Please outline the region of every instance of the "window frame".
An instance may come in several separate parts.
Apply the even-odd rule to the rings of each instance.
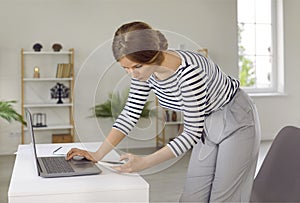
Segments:
[[[271,88],[249,87],[240,87],[244,90],[251,95],[255,96],[260,95],[273,95],[284,94],[284,79],[283,60],[284,56],[283,49],[283,4],[282,0],[271,0],[271,22],[272,40],[271,44],[272,48],[272,63],[271,84]],[[239,25],[239,21],[237,17],[237,26]],[[238,16],[238,5],[237,7],[237,16]],[[238,58],[240,56],[238,53]],[[239,45],[237,41],[238,47]]]

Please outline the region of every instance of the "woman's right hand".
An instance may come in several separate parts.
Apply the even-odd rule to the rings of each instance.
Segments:
[[[90,152],[86,150],[84,150],[77,148],[73,148],[67,153],[66,160],[70,160],[71,159],[75,156],[80,156],[85,158],[91,161],[96,163],[97,162],[96,157],[96,153],[94,152]]]

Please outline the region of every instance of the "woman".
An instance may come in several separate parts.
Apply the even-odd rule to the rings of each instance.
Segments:
[[[131,172],[140,171],[181,155],[193,147],[184,190],[180,201],[213,202],[217,201],[240,202],[249,201],[258,153],[259,140],[260,136],[257,112],[251,100],[239,87],[239,82],[223,73],[218,66],[209,59],[198,53],[194,53],[189,51],[169,50],[167,40],[161,32],[153,29],[147,24],[142,22],[132,22],[121,26],[115,33],[112,46],[114,57],[120,64],[132,76],[130,91],[126,105],[114,124],[111,131],[103,143],[96,152],[89,152],[78,149],[71,149],[68,154],[67,159],[71,159],[75,155],[83,156],[92,161],[99,161],[115,146],[123,139],[136,124],[149,94],[152,89],[155,93],[161,106],[165,108],[182,112],[184,117],[184,128],[182,133],[164,147],[152,154],[142,157],[131,154],[125,154],[121,156],[121,160],[128,159],[127,163],[114,168],[122,172]]]

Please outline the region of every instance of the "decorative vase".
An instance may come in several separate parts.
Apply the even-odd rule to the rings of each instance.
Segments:
[[[172,114],[172,121],[177,121],[177,115],[176,111],[173,111]]]
[[[169,122],[170,120],[170,116],[168,110],[166,110],[165,113],[166,114],[165,117],[166,122]]]

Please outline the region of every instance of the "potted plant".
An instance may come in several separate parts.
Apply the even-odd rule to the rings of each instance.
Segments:
[[[19,122],[25,125],[26,125],[26,123],[23,119],[23,118],[20,114],[15,111],[12,105],[13,104],[17,102],[15,101],[0,101],[0,118],[1,118],[9,122],[12,122],[14,120]]]
[[[117,118],[123,109],[126,103],[129,92],[129,89],[127,89],[121,94],[117,92],[115,93],[109,93],[108,100],[105,102],[104,103],[95,105],[96,106],[92,108],[94,115],[92,116],[101,117],[108,117]],[[149,107],[152,101],[147,101],[145,104],[141,114],[141,117],[148,118],[150,115],[150,111],[151,113],[154,112],[149,109]]]

